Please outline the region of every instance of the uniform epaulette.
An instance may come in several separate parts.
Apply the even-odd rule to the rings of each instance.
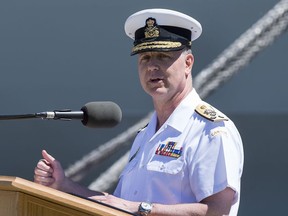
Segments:
[[[195,110],[198,114],[211,121],[216,122],[223,121],[227,121],[229,120],[227,116],[226,116],[221,112],[209,104],[205,102],[201,102],[196,108]]]

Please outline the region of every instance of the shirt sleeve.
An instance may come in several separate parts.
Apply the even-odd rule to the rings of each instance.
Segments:
[[[199,202],[205,198],[223,190],[227,187],[232,188],[235,192],[235,202],[237,199],[240,188],[240,179],[242,171],[242,153],[240,147],[242,146],[242,142],[236,128],[229,129],[227,126],[220,126],[207,131],[210,133],[204,132],[206,133],[201,140],[195,153],[193,158],[192,169],[190,175],[190,182],[192,190],[196,196],[197,201]]]

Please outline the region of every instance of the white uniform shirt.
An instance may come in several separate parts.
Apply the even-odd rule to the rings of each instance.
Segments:
[[[241,138],[235,126],[231,120],[218,122],[213,122],[203,117],[195,112],[196,105],[197,107],[202,101],[194,89],[180,104],[160,129],[155,133],[157,120],[156,113],[154,113],[147,127],[140,131],[134,141],[130,154],[130,160],[120,176],[120,180],[114,194],[116,196],[128,200],[141,202],[145,201],[164,204],[191,203],[199,202],[203,199],[229,187],[236,191],[233,204],[230,215],[237,215],[240,195],[240,179],[242,174],[243,162],[243,150]]]

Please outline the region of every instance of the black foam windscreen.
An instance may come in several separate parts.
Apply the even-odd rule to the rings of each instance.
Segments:
[[[120,108],[116,103],[109,101],[104,101],[102,102],[90,102],[84,105],[81,109],[83,111],[84,115],[82,122],[85,126],[94,128],[113,127],[115,126],[121,121],[122,117],[122,112]]]

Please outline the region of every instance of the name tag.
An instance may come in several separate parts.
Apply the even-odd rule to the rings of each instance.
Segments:
[[[176,144],[178,143],[174,142],[171,141],[166,144],[160,144],[157,149],[155,153],[155,154],[165,156],[171,157],[178,158],[181,156],[182,152],[182,146],[180,149],[176,149]]]

